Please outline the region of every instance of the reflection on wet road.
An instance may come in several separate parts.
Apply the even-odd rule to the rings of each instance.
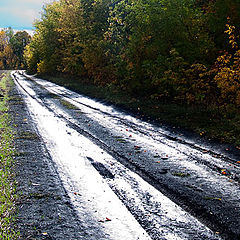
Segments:
[[[209,146],[204,146],[192,140],[179,137],[164,129],[131,116],[113,107],[101,103],[44,80],[20,74],[15,71],[14,76],[16,84],[24,99],[51,156],[68,193],[83,222],[82,216],[87,213],[89,217],[85,224],[90,227],[91,239],[191,239],[238,239],[240,232],[239,226],[240,200],[239,178],[240,168],[236,160],[216,151]]]

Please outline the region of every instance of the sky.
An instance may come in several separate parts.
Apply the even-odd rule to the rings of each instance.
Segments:
[[[32,25],[35,19],[39,19],[40,15],[43,5],[47,3],[52,2],[52,0],[0,0],[0,28],[4,28],[11,27],[16,30],[34,30],[33,25]]]

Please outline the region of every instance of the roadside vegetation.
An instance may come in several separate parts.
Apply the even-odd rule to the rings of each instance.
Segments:
[[[10,125],[10,121],[8,111],[8,107],[7,103],[8,99],[8,92],[12,83],[10,72],[6,73],[0,72],[0,92],[2,97],[0,99],[0,239],[7,240],[12,239],[17,239],[18,235],[14,230],[13,223],[14,225],[15,204],[16,196],[15,192],[14,169],[13,171],[14,164],[13,155],[14,157],[13,138],[13,130]]]

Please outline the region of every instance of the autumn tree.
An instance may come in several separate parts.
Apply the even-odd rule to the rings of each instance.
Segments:
[[[14,33],[14,31],[10,28],[8,28],[1,31],[0,32],[0,68],[3,69],[21,69],[25,68],[25,64],[23,55],[25,46],[30,42],[31,37],[28,33],[24,31],[22,32],[18,32]]]
[[[14,69],[15,67],[16,57],[13,52],[13,51],[9,42],[9,38],[4,30],[3,30],[1,31],[0,32],[0,69]]]
[[[9,41],[10,43],[11,49],[12,47],[13,52],[17,59],[17,63],[15,64],[18,69],[23,68],[24,68],[26,64],[25,63],[23,55],[24,54],[24,50],[26,46],[26,45],[30,43],[31,37],[26,31],[19,31],[11,37]]]

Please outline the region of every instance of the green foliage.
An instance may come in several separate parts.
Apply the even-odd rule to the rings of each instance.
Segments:
[[[35,23],[37,39],[38,43],[37,46],[37,50],[39,54],[39,61],[37,65],[37,71],[41,73],[49,73],[53,74],[57,72],[58,65],[60,61],[61,55],[59,48],[60,44],[59,43],[59,39],[60,35],[57,30],[60,14],[60,5],[57,1],[52,4],[46,6],[42,15],[42,20]]]
[[[24,50],[27,44],[29,44],[31,39],[30,35],[25,31],[20,31],[18,32],[12,36],[11,36],[9,41],[10,43],[10,45],[13,51],[13,53],[16,57],[17,61],[15,64],[17,69],[24,69],[26,65],[23,54],[24,54]]]
[[[160,99],[166,99],[180,103],[197,104],[203,104],[207,105],[215,101],[216,89],[216,84],[212,81],[214,74],[203,64],[195,63],[197,64],[190,64],[184,60],[176,50],[175,48],[170,51],[170,57],[166,59],[165,64],[169,68],[166,70],[162,70],[160,78],[154,79],[154,84],[160,94],[154,94],[153,97]]]
[[[238,88],[236,84],[238,53],[229,47],[229,55],[222,56],[232,63],[216,68],[214,62],[216,61],[219,49],[223,49],[223,42],[227,39],[224,35],[224,27],[229,16],[230,22],[239,23],[240,17],[240,6],[237,0],[232,1],[218,0],[207,1],[203,0],[80,0],[61,0],[48,5],[44,9],[41,20],[35,23],[36,33],[31,42],[26,48],[25,57],[29,71],[53,75],[62,73],[80,77],[96,85],[117,87],[123,91],[127,91],[133,95],[146,96],[163,101],[168,101],[191,104],[218,105],[224,105],[225,101],[232,104],[238,104],[238,93],[233,92]],[[226,78],[236,79],[231,84]],[[232,41],[237,42],[232,38],[236,36],[231,33]]]
[[[38,48],[39,44],[39,37],[36,33],[33,37],[31,42],[25,47],[24,54],[24,58],[29,72],[32,73],[36,73],[37,71],[37,66],[40,60],[40,49]]]
[[[138,90],[139,93],[143,91],[152,92],[154,88],[153,82],[162,77],[162,71],[169,69],[166,63],[170,50],[175,48],[183,58],[191,62],[201,60],[206,62],[214,45],[210,40],[207,34],[203,29],[204,25],[202,14],[200,9],[193,8],[194,1],[189,0],[181,1],[168,1],[164,0],[138,1],[133,0],[131,1],[121,1],[117,2],[111,12],[110,23],[110,28],[107,35],[111,42],[111,46],[116,46],[114,50],[120,56],[117,60],[118,66],[122,67],[120,72],[125,72],[128,86],[134,91]],[[125,67],[125,71],[122,68]]]

